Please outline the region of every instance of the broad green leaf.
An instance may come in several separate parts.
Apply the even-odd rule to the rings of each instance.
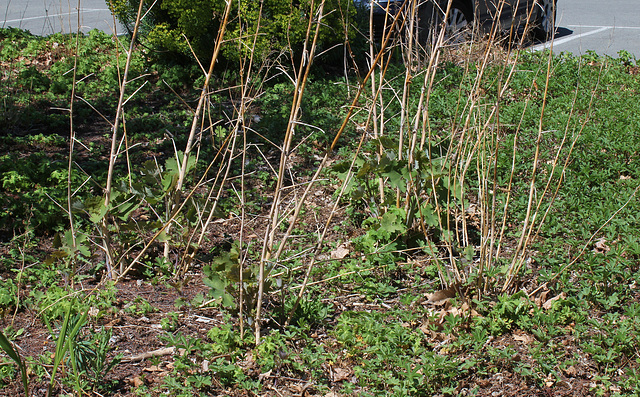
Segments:
[[[0,348],[13,360],[20,366],[22,365],[22,362],[20,357],[13,347],[12,343],[8,340],[4,334],[0,331]]]
[[[472,261],[475,254],[475,251],[473,246],[472,245],[468,245],[468,246],[464,248],[463,253],[465,257],[466,260],[470,262]]]
[[[122,221],[126,221],[131,213],[136,210],[140,206],[140,202],[132,198],[132,199],[121,204],[117,207],[116,208],[118,212],[118,216]]]
[[[102,221],[107,212],[107,208],[104,204],[104,197],[93,196],[88,198],[84,202],[84,207],[88,214],[92,223],[98,223]]]
[[[390,186],[395,189],[395,188],[400,189],[400,191],[404,193],[406,190],[406,180],[404,176],[399,173],[395,171],[391,171],[385,174],[388,178],[389,178]]]
[[[211,273],[209,276],[204,278],[203,281],[207,286],[211,288],[210,295],[214,298],[222,298],[225,293],[225,289],[227,285],[227,282],[221,278],[219,273]]]
[[[421,217],[426,225],[430,227],[435,227],[439,226],[439,219],[438,215],[431,204],[426,203],[421,206]]]
[[[406,231],[406,227],[404,223],[404,215],[403,217],[404,210],[399,209],[395,209],[395,211],[389,211],[384,214],[380,222],[380,227],[381,229],[391,233],[398,232],[402,232]]]

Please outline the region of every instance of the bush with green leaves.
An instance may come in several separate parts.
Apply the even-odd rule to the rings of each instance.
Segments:
[[[242,0],[234,2],[225,37],[226,43],[222,48],[223,55],[227,60],[236,61],[251,52],[261,61],[274,52],[280,52],[288,48],[297,53],[303,47],[310,16],[317,18],[320,1],[306,0],[294,1],[266,0],[259,2],[251,0]],[[191,59],[193,52],[204,64],[211,58],[217,35],[223,21],[225,2],[212,0],[166,0],[158,1],[144,0],[143,9],[145,17],[140,26],[140,41],[151,51],[151,55],[158,59],[177,61],[183,64],[185,59]],[[355,8],[351,0],[326,0],[318,40],[320,52],[344,41],[349,21],[355,17]],[[111,10],[130,33],[134,30],[139,0],[107,0]],[[256,44],[252,51],[254,40]]]

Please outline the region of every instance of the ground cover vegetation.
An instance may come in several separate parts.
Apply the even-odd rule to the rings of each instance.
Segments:
[[[1,108],[0,165],[0,308],[2,312],[0,379],[2,395],[308,395],[405,395],[624,396],[640,394],[639,205],[640,118],[635,101],[640,90],[638,61],[623,51],[618,58],[520,51],[526,32],[518,32],[510,44],[497,32],[451,47],[442,34],[426,49],[404,19],[390,20],[390,34],[378,40],[349,2],[299,2],[286,10],[269,1],[235,3],[161,2],[157,5],[111,1],[112,8],[138,37],[113,37],[104,33],[39,37],[14,29],[0,29]]]

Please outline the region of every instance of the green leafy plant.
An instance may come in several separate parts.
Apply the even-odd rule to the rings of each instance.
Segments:
[[[87,313],[81,314],[77,314],[72,317],[72,311],[71,304],[68,304],[64,319],[57,334],[56,340],[55,351],[53,358],[53,364],[52,371],[47,393],[50,395],[52,393],[57,372],[69,352],[70,360],[73,370],[75,380],[74,387],[79,395],[82,393],[82,388],[79,382],[79,374],[78,372],[75,348],[75,340],[80,329],[86,321]],[[54,335],[53,330],[45,316],[45,320],[51,334]]]
[[[112,335],[112,330],[101,328],[87,337],[78,338],[74,343],[73,350],[75,366],[74,371],[74,376],[78,379],[76,383],[81,385],[81,390],[104,391],[108,391],[110,384],[104,380],[106,376],[115,366],[119,364],[122,357],[121,353],[109,358],[108,354],[111,349],[110,342]]]
[[[199,339],[177,334],[166,334],[163,338],[170,347],[175,347],[180,353],[176,354],[176,359],[172,373],[166,377],[161,388],[169,390],[171,393],[180,394],[195,393],[206,392],[212,384],[211,375],[206,371],[202,370],[202,361],[208,359],[211,355],[212,346]]]
[[[172,332],[176,330],[178,326],[179,322],[179,314],[175,312],[170,312],[165,315],[160,321],[161,326],[163,330],[170,332]]]
[[[239,307],[240,289],[242,289],[243,299],[243,306],[245,314],[251,318],[258,298],[258,269],[254,266],[242,265],[240,246],[234,244],[229,251],[223,253],[211,262],[213,263],[203,266],[204,282],[210,289],[208,294],[210,301],[214,301],[222,305],[223,307],[235,309]],[[269,290],[278,280],[265,281],[265,290]],[[242,283],[240,277],[240,272],[242,268]]]
[[[104,383],[104,376],[120,362],[121,354],[109,359],[107,355],[110,349],[109,345],[112,334],[111,330],[102,329],[98,332],[91,333],[89,337],[83,337],[82,331],[86,324],[88,313],[86,312],[73,314],[74,306],[71,302],[67,302],[63,320],[56,334],[53,329],[47,316],[44,317],[45,322],[56,342],[48,393],[52,393],[57,372],[66,363],[70,364],[71,371],[65,371],[68,377],[68,381],[79,396],[89,390],[108,390],[108,385]]]
[[[113,223],[109,228],[111,247],[112,261],[119,264],[118,273],[123,273],[129,262],[129,252],[142,248],[144,243],[138,239],[140,235],[157,233],[155,241],[186,250],[190,243],[190,226],[194,225],[196,214],[201,204],[195,199],[190,199],[179,214],[172,214],[172,206],[177,198],[175,189],[181,168],[179,163],[182,153],[177,151],[176,157],[171,157],[166,160],[164,167],[151,160],[144,163],[141,167],[136,169],[139,175],[135,182],[122,181],[113,186],[109,205],[105,205],[104,197],[92,196],[75,205],[75,210],[84,212],[98,230],[106,219],[110,219]],[[130,217],[134,211],[140,211],[152,215],[141,221]],[[186,171],[192,170],[196,165],[196,157],[191,157],[186,167]],[[166,225],[175,222],[184,226],[179,232]],[[171,276],[178,276],[178,269],[173,266],[169,271]],[[116,243],[120,243],[120,247],[115,247]],[[165,262],[170,261],[165,256]],[[109,277],[115,277],[114,273]],[[137,256],[141,255],[139,250]]]
[[[131,302],[130,302],[125,305],[124,310],[129,313],[136,316],[144,316],[157,311],[157,309],[151,305],[148,301],[141,297],[137,297]]]
[[[50,266],[55,264],[65,275],[65,279],[70,280],[72,286],[77,275],[78,263],[87,262],[91,255],[88,244],[88,236],[84,234],[78,234],[74,239],[71,234],[71,231],[67,230],[64,234],[56,234],[53,242],[53,246],[56,250],[45,260],[45,264]]]
[[[192,48],[199,59],[210,59],[218,30],[223,22],[224,4],[202,0],[194,1],[175,0],[167,1],[158,4],[145,0],[143,7],[146,17],[141,26],[141,37],[154,57],[174,60],[192,56]],[[247,57],[249,47],[258,62],[275,52],[291,46],[296,52],[300,50],[304,41],[309,17],[317,11],[318,4],[308,0],[291,3],[284,3],[274,0],[268,0],[262,3],[257,3],[250,1],[240,1],[237,5],[238,19],[230,22],[224,39],[228,42],[222,49],[227,60],[234,61]],[[325,49],[342,42],[345,28],[355,16],[355,9],[352,3],[346,0],[329,0],[324,9],[333,9],[341,11],[326,15],[319,39],[320,46]],[[113,13],[128,30],[133,33],[139,2],[134,0],[109,0],[108,4]],[[241,42],[240,47],[235,42]]]

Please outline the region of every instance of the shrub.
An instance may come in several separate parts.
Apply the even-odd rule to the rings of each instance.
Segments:
[[[227,28],[222,55],[227,61],[237,61],[252,50],[254,38],[257,43],[253,52],[259,61],[267,58],[270,54],[288,49],[295,53],[299,52],[303,45],[310,15],[315,15],[320,2],[312,0],[266,0],[259,2],[252,0],[236,0]],[[145,18],[140,25],[140,41],[151,50],[150,54],[160,60],[178,61],[183,64],[185,60],[192,61],[192,54],[188,43],[190,43],[197,57],[206,62],[211,57],[224,12],[225,2],[213,0],[161,0],[155,4],[150,0],[144,0]],[[355,8],[351,0],[327,0],[324,7],[324,14],[318,40],[320,50],[326,49],[343,42],[345,29],[351,19],[355,17]],[[109,7],[119,20],[131,33],[134,27],[139,0],[107,0]]]

